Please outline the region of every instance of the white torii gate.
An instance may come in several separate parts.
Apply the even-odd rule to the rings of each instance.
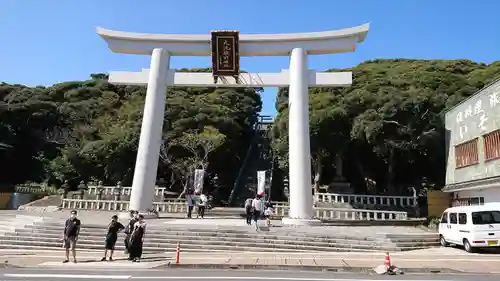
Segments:
[[[116,53],[151,55],[150,69],[144,69],[139,72],[110,72],[109,83],[122,84],[147,85],[147,89],[139,144],[133,180],[130,202],[130,209],[142,212],[152,207],[162,137],[166,92],[168,86],[193,87],[289,87],[289,178],[290,202],[289,217],[283,219],[283,223],[302,225],[318,222],[313,218],[308,101],[308,87],[319,87],[347,86],[352,84],[352,72],[328,73],[319,73],[308,69],[308,55],[354,52],[357,44],[364,40],[369,29],[369,24],[341,30],[306,33],[282,34],[244,34],[239,36],[239,44],[240,56],[290,56],[290,69],[277,73],[240,73],[237,81],[231,77],[225,77],[214,84],[212,73],[178,73],[169,69],[171,56],[211,56],[210,35],[166,35],[123,32],[97,28],[97,32],[107,43],[109,48]]]

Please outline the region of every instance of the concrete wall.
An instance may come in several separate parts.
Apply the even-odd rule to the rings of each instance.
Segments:
[[[494,83],[483,89],[446,113],[445,119],[445,123],[447,138],[446,142],[447,150],[447,160],[446,185],[497,176],[500,176],[500,160],[484,161],[484,145],[482,136],[487,133],[500,129],[500,79]],[[457,169],[455,169],[455,146],[462,143],[479,137],[478,144],[479,160],[479,164]]]

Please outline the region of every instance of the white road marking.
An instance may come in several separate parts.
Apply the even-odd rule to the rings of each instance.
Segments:
[[[380,261],[376,258],[348,257],[337,256],[339,257],[323,256],[299,257],[283,256],[279,254],[275,254],[280,258],[284,258],[292,260],[300,259],[305,260],[315,258],[315,259],[334,260],[341,259],[345,260],[366,261]],[[473,259],[464,257],[462,258],[455,258],[451,257],[445,258],[437,258],[433,257],[425,258],[415,258],[413,257],[409,258],[397,257],[391,256],[391,260],[396,261],[419,261],[417,262],[426,261],[465,261],[469,262]],[[6,256],[0,256],[2,258],[21,258],[25,257],[48,258],[61,258],[61,255],[10,255]],[[497,258],[493,258],[485,257],[474,260],[475,261],[483,261],[500,262],[500,256]],[[103,255],[97,256],[78,256],[79,260],[92,259],[101,259]],[[212,260],[227,260],[229,256],[230,258],[241,258],[238,256],[234,256],[228,255],[228,257],[215,257],[211,257]],[[205,260],[208,258],[199,256],[195,257],[184,256],[186,257],[182,257],[189,260]],[[163,256],[161,257],[154,257],[154,259],[160,258],[165,259],[166,262],[174,258],[173,256]],[[126,257],[115,257],[116,260],[126,259]],[[240,257],[245,259],[246,257]]]
[[[82,275],[62,274],[6,274],[2,275],[5,277],[18,278],[55,278],[76,279],[128,279],[132,277],[131,275]]]
[[[378,261],[377,257],[368,258],[358,257],[339,256],[337,257],[327,256],[317,255],[319,256],[301,257],[294,257],[277,254],[275,255],[281,258],[281,257],[292,260],[301,259],[311,259],[313,258],[318,259],[333,260],[340,259],[347,260]],[[445,258],[436,258],[434,257],[422,258],[415,257],[407,258],[390,256],[392,260],[401,261],[471,261],[471,258],[462,257],[458,258],[449,257]],[[5,256],[0,256],[2,258],[21,258],[25,257],[48,258],[61,258],[61,255],[9,255]],[[237,255],[229,255],[226,257],[212,257],[209,259],[226,260],[230,257],[233,258],[246,258],[245,256],[241,257]],[[498,258],[488,257],[484,257],[474,260],[477,261],[500,261],[500,255]],[[103,255],[97,256],[78,256],[79,260],[86,259],[101,259]],[[193,260],[205,260],[208,258],[199,256],[195,257],[191,257],[187,255],[183,258]],[[163,258],[167,260],[174,258],[173,254],[172,256],[153,257],[156,258]],[[115,257],[116,260],[125,259],[128,257]]]
[[[281,277],[275,277],[253,276],[154,276],[136,277],[132,276],[131,279],[137,279],[176,280],[273,280],[296,281],[372,281],[379,280],[377,279],[341,279],[319,278],[313,278]],[[411,280],[414,281],[449,281],[447,280],[429,280],[426,279],[422,280]],[[390,279],[396,281],[406,281],[408,280],[402,279]]]

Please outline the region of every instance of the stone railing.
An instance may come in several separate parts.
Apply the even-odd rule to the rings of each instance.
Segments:
[[[365,210],[361,209],[321,208],[315,208],[315,217],[320,219],[335,220],[406,220],[408,217],[406,212],[396,211]],[[66,209],[106,210],[109,211],[129,211],[129,201],[98,200],[64,199],[62,207]],[[168,202],[153,202],[153,209],[161,213],[187,213],[187,204],[184,202],[179,202],[172,201]],[[284,217],[288,215],[289,206],[282,202],[275,202],[274,207],[275,215]]]
[[[67,209],[75,209],[98,210],[106,210],[110,211],[112,210],[119,211],[127,211],[129,208],[129,201],[124,201],[102,200],[98,200],[76,199],[63,199],[62,204],[62,208]]]
[[[69,209],[84,209],[88,210],[127,211],[129,210],[129,201],[100,200],[72,199],[64,199],[63,201],[62,208]],[[187,212],[187,207],[186,203],[182,202],[170,201],[165,202],[153,202],[153,209],[159,212],[178,213]]]
[[[340,203],[363,204],[369,204],[382,206],[386,206],[409,207],[413,207],[417,205],[417,198],[410,196],[394,196],[374,195],[352,194],[346,194],[324,193],[315,194],[314,202],[331,203]]]
[[[355,209],[331,208],[321,208],[315,207],[314,209],[316,218],[334,220],[407,220],[408,218],[407,212],[401,211],[387,211],[377,210]],[[275,215],[278,216],[284,217],[288,216],[289,206],[282,204],[275,204],[274,207]]]
[[[104,186],[102,187],[103,191],[102,195],[114,195],[114,192],[116,188],[116,186]],[[122,187],[121,190],[121,195],[128,196],[132,195],[131,194],[132,187]],[[166,189],[165,187],[155,187],[155,196],[162,196]],[[97,186],[88,186],[88,194],[93,195],[97,195]]]
[[[415,197],[409,196],[394,196],[376,195],[354,194],[319,193],[314,195],[314,202],[331,203],[340,203],[363,204],[368,204],[392,207],[392,206],[403,207],[412,207],[417,205],[417,201]],[[115,186],[103,186],[103,195],[114,195]],[[165,187],[155,187],[155,196],[162,196],[166,189]],[[126,196],[130,196],[132,187],[122,187],[121,194]],[[97,186],[88,186],[88,193],[91,195],[97,195]],[[169,199],[169,201],[183,202],[186,199]]]

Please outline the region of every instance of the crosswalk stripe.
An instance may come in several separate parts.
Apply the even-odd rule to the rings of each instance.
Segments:
[[[132,277],[131,275],[83,275],[63,274],[6,274],[2,275],[5,277],[24,278],[56,278],[77,279],[128,279]]]

